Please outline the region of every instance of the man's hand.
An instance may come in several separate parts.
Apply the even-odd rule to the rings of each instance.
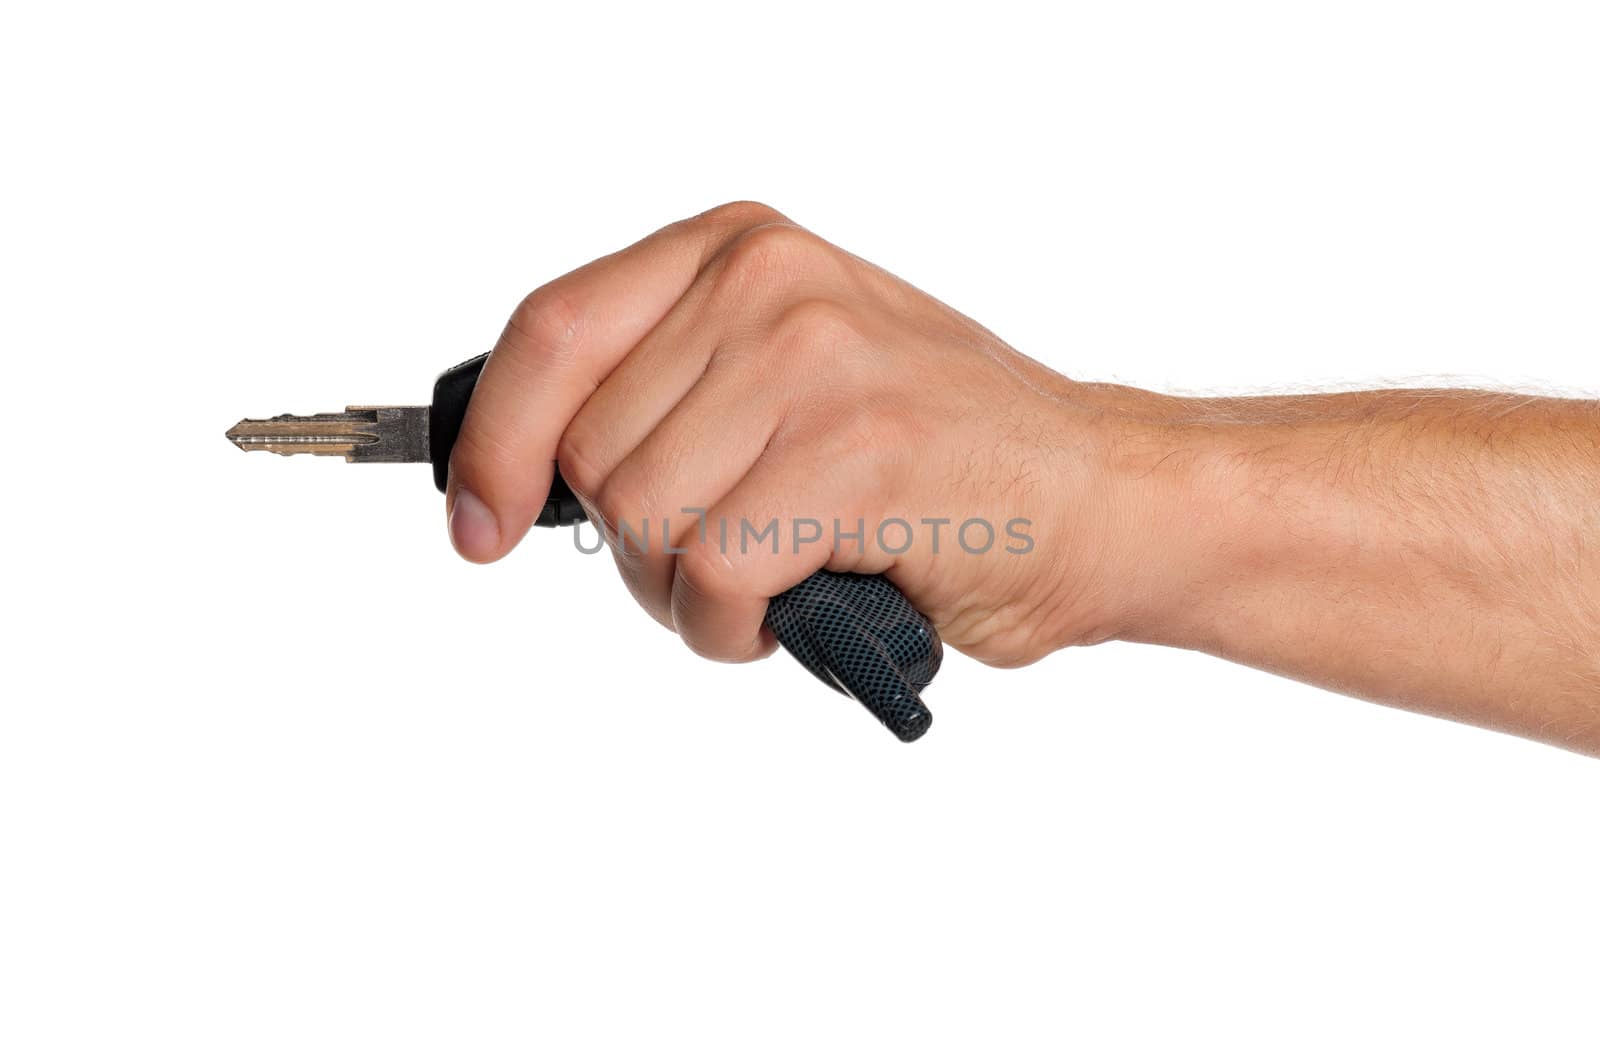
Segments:
[[[767,599],[818,569],[887,573],[954,646],[993,664],[1022,665],[1074,640],[1109,637],[1116,536],[1109,533],[1117,493],[1094,479],[1106,466],[1095,410],[1073,402],[1073,385],[922,292],[821,240],[764,205],[737,202],[674,225],[533,292],[516,310],[482,375],[454,453],[447,500],[452,538],[463,557],[484,563],[506,554],[529,528],[550,486],[553,462],[606,533],[622,575],[641,605],[703,655],[722,660],[750,660],[772,649],[762,623]]]
[[[955,647],[994,665],[1024,665],[1062,646],[1122,638],[1198,648],[1351,693],[1600,752],[1600,407],[1583,402],[1451,391],[1193,400],[1066,380],[922,292],[819,239],[764,205],[737,202],[679,223],[532,292],[516,310],[483,373],[453,454],[447,503],[452,541],[468,560],[490,562],[510,551],[535,519],[557,466],[606,535],[624,578],[641,605],[703,656],[750,660],[773,648],[762,625],[767,599],[819,568],[887,574]]]

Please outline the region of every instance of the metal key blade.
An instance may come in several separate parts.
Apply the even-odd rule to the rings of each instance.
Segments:
[[[429,406],[400,406],[396,407],[347,407],[343,413],[324,413],[307,416],[285,414],[262,420],[243,419],[226,432],[226,437],[243,451],[265,451],[282,455],[305,454],[342,457],[348,462],[429,462]]]

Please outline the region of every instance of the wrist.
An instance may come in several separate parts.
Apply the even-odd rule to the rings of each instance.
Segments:
[[[1093,388],[1101,439],[1097,491],[1106,499],[1100,595],[1106,605],[1097,627],[1078,641],[1130,640],[1217,652],[1227,640],[1229,611],[1261,585],[1269,594],[1272,576],[1294,567],[1297,557],[1316,558],[1329,544],[1321,542],[1318,517],[1311,512],[1326,501],[1314,498],[1294,474],[1297,460],[1290,447],[1299,437],[1277,424],[1254,424],[1197,402],[1129,388]]]

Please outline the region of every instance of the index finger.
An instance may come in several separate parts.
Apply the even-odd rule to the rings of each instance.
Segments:
[[[557,445],[569,422],[606,377],[673,307],[708,263],[727,242],[751,227],[785,219],[770,207],[738,201],[664,228],[630,247],[589,264],[534,291],[514,311],[481,374],[451,456],[446,501],[451,539],[460,555],[479,564],[496,560],[510,551],[532,525],[551,487]]]

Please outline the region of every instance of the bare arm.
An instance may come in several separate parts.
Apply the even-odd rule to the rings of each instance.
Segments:
[[[1126,632],[1132,638],[1194,648],[1355,695],[1600,753],[1600,403],[1469,391],[1397,390],[1309,396],[1190,400],[1104,387],[1095,391],[1115,422],[1119,475],[1146,483],[1155,527],[1166,527],[1183,546],[1171,552],[1173,596]]]

